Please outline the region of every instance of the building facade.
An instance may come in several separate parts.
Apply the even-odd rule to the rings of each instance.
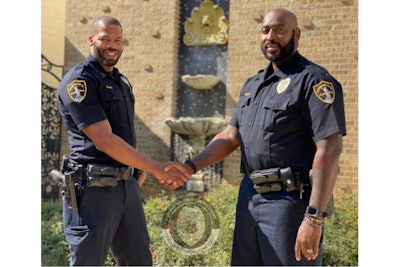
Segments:
[[[42,54],[49,56],[50,60],[63,66],[63,74],[89,54],[88,37],[91,23],[96,17],[105,14],[114,16],[120,20],[124,28],[125,50],[117,66],[121,72],[128,76],[133,86],[136,100],[136,114],[135,121],[139,151],[161,162],[173,159],[181,160],[207,142],[215,132],[208,132],[199,140],[193,140],[167,124],[165,120],[191,117],[222,118],[225,122],[229,120],[239,96],[240,89],[247,78],[266,66],[267,62],[260,49],[259,42],[260,29],[263,15],[269,8],[282,7],[292,10],[298,17],[302,33],[298,50],[305,56],[328,69],[341,83],[343,87],[347,125],[347,135],[344,139],[344,149],[340,161],[340,172],[337,183],[337,189],[358,190],[358,0],[353,0],[169,0],[165,1],[145,0],[131,1],[127,0],[91,1],[67,0],[42,0]],[[222,162],[206,170],[208,179],[206,188],[221,182],[237,185],[241,180],[240,166],[240,154],[237,150]],[[142,189],[144,194],[160,193],[161,188],[150,175]],[[216,79],[217,84],[208,89],[190,89],[199,77],[211,82]],[[68,153],[67,135],[61,130],[60,154]],[[200,29],[196,22],[208,29]]]

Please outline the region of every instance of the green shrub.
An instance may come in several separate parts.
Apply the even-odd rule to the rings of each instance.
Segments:
[[[210,250],[206,251],[202,254],[190,255],[186,255],[172,249],[169,244],[165,241],[162,232],[162,222],[164,214],[167,210],[178,198],[174,196],[148,197],[145,201],[145,210],[151,242],[151,248],[153,256],[153,264],[159,266],[227,266],[230,262],[236,201],[237,199],[237,189],[230,186],[225,188],[213,189],[204,195],[204,199],[214,210],[218,216],[219,226],[219,230],[218,237]]]
[[[323,266],[358,266],[358,205],[356,193],[351,194],[341,191],[335,197],[335,209],[333,215],[325,220],[325,228],[324,232],[325,238],[323,250]]]
[[[186,255],[176,252],[165,240],[162,232],[163,218],[169,207],[182,196],[167,195],[157,196],[148,196],[143,199],[148,229],[151,241],[150,246],[153,257],[154,266],[226,266],[230,264],[231,251],[234,223],[236,201],[239,188],[230,186],[221,186],[206,193],[197,195],[211,205],[217,214],[219,221],[219,230],[218,237],[211,249],[202,254],[192,255]],[[336,195],[335,211],[332,217],[327,218],[325,222],[324,251],[323,266],[358,266],[358,207],[356,194],[347,194],[343,193]],[[42,266],[67,266],[69,262],[69,255],[68,246],[63,235],[62,224],[62,211],[60,203],[48,202],[43,202],[42,207]],[[105,266],[117,266],[110,253],[105,261]]]
[[[66,241],[63,233],[62,218],[62,207],[60,203],[50,202],[43,201],[41,208],[42,219],[41,224],[41,242],[42,266],[69,266],[69,254],[68,245]]]

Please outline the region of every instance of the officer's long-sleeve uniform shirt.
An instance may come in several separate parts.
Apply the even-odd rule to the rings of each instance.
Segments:
[[[97,163],[121,165],[102,152],[96,149],[93,143],[82,131],[83,128],[97,122],[107,119],[111,125],[113,133],[117,135],[134,147],[136,146],[136,137],[134,129],[134,104],[135,100],[132,91],[132,87],[127,78],[119,72],[117,68],[113,67],[113,72],[107,73],[93,57],[89,55],[86,60],[72,68],[63,78],[58,89],[58,101],[60,112],[66,126],[69,138],[70,150],[71,150],[70,159],[80,164],[91,163]]]
[[[241,90],[240,97],[233,115],[229,124],[239,129],[241,137],[241,153],[245,155],[248,171],[277,167],[296,167],[300,169],[311,169],[314,156],[316,151],[315,142],[338,132],[346,134],[343,94],[341,84],[329,74],[327,70],[311,62],[296,51],[275,74],[271,64],[246,81]]]

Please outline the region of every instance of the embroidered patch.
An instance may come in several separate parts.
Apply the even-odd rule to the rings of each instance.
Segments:
[[[317,97],[323,102],[328,104],[332,104],[334,102],[335,98],[335,90],[332,83],[325,81],[321,81],[321,82],[314,86],[313,87],[314,92]]]
[[[285,91],[288,87],[290,83],[290,79],[289,77],[284,79],[283,79],[279,82],[277,86],[277,90],[278,94],[280,94]]]
[[[87,91],[86,82],[83,80],[75,80],[73,81],[67,85],[67,92],[70,98],[75,102],[82,102],[86,96]]]

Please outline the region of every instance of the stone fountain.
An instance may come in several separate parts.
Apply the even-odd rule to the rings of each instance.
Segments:
[[[217,134],[225,128],[227,124],[226,120],[222,118],[216,117],[182,117],[178,118],[166,118],[165,122],[170,128],[174,132],[179,134],[188,135],[189,158],[191,158],[195,155],[202,151],[205,146],[205,138],[208,136]],[[204,192],[203,171],[199,170],[198,172],[192,175],[186,185],[187,191]]]
[[[229,9],[229,1],[220,1],[218,6],[210,0],[204,0],[199,3],[195,1],[183,1],[181,14],[178,74],[176,108],[175,117],[166,118],[165,122],[174,133],[173,138],[174,148],[173,155],[180,160],[186,157],[191,158],[203,150],[208,139],[224,129],[227,124],[224,118],[226,98],[226,72],[228,29],[228,19],[224,11]],[[217,177],[218,165],[212,170],[200,170],[191,177],[185,186],[188,191],[202,192],[207,188],[211,186],[213,177]]]

